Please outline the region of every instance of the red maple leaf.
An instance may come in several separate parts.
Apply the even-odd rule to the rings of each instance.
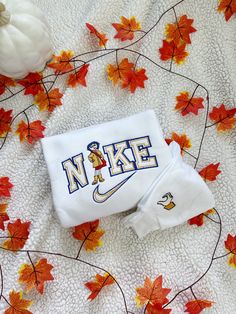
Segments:
[[[205,308],[209,308],[212,307],[213,302],[212,301],[204,300],[192,300],[194,301],[189,301],[186,305],[186,310],[184,311],[190,314],[198,314],[202,312]]]
[[[8,205],[6,204],[0,204],[0,229],[5,230],[4,222],[9,220],[9,217],[6,210]]]
[[[232,236],[231,234],[228,234],[227,239],[225,242],[225,247],[230,253],[229,259],[228,262],[229,265],[236,269],[236,236]]]
[[[5,91],[6,89],[7,91],[8,87],[15,86],[16,84],[14,80],[10,78],[0,74],[0,95],[2,95]]]
[[[172,135],[172,137],[170,138],[165,139],[165,140],[168,145],[173,141],[174,141],[179,144],[179,145],[181,149],[181,154],[183,154],[185,149],[187,149],[191,148],[192,144],[191,145],[191,140],[188,138],[186,134],[184,134],[178,135],[177,133],[173,132]]]
[[[167,24],[166,29],[167,41],[171,41],[173,40],[176,46],[178,46],[183,43],[190,44],[191,44],[190,34],[197,31],[196,30],[196,29],[192,27],[193,19],[189,19],[188,20],[187,15],[184,15],[179,18],[178,22],[172,24]]]
[[[150,304],[147,304],[146,310],[147,314],[169,314],[171,311],[171,309],[167,309],[163,308],[163,305],[159,304],[155,304],[153,305],[149,303]]]
[[[83,241],[84,246],[87,251],[93,251],[98,247],[102,245],[102,242],[100,238],[104,235],[104,230],[98,228],[99,226],[99,220],[95,220],[95,221],[83,223],[83,224],[74,227],[73,237],[78,240]]]
[[[234,13],[236,13],[236,0],[220,0],[220,2],[218,6],[218,11],[220,12],[224,12],[225,18],[227,22],[230,18],[231,18]]]
[[[99,40],[99,46],[101,47],[105,47],[106,43],[109,40],[106,38],[106,34],[101,33],[92,25],[88,23],[86,23],[87,28],[90,30],[90,33],[95,35]]]
[[[198,110],[204,108],[203,102],[204,100],[203,98],[189,97],[189,93],[187,92],[181,92],[176,98],[177,103],[176,104],[175,109],[181,111],[182,116],[184,116],[190,113],[192,113],[196,115],[198,115]]]
[[[220,132],[223,132],[229,130],[233,128],[236,121],[236,119],[234,116],[236,113],[236,108],[230,109],[226,109],[224,104],[220,104],[222,105],[218,108],[217,107],[213,107],[212,111],[209,114],[209,118],[213,121],[214,121],[217,126],[217,130]]]
[[[32,301],[28,300],[23,298],[23,291],[17,292],[13,290],[9,293],[9,306],[4,312],[4,314],[33,314],[32,312],[27,309],[32,305]]]
[[[160,275],[152,282],[150,278],[148,277],[147,276],[144,282],[144,286],[136,288],[137,295],[136,295],[135,299],[138,307],[147,304],[156,305],[154,304],[163,305],[169,300],[166,297],[172,289],[164,288],[162,286],[162,275]]]
[[[132,70],[125,75],[122,82],[122,88],[127,88],[128,86],[132,94],[133,93],[134,93],[138,87],[141,88],[145,88],[144,83],[144,81],[148,79],[148,78],[145,73],[146,71],[144,68],[140,69]]]
[[[85,87],[86,87],[86,79],[85,79],[88,72],[88,70],[89,64],[85,64],[77,71],[75,71],[75,73],[69,75],[68,84],[69,87],[75,87],[79,84]]]
[[[10,182],[8,177],[1,177],[0,180],[0,197],[9,197],[11,196],[10,191],[10,190],[13,186],[14,185]]]
[[[203,181],[214,181],[218,178],[217,177],[221,172],[218,168],[220,164],[221,163],[214,164],[212,163],[210,164],[204,168],[199,172],[200,176],[205,180]]]
[[[8,249],[11,250],[16,251],[23,248],[28,238],[29,234],[29,230],[30,222],[22,222],[20,221],[22,220],[18,219],[13,223],[9,222],[7,226],[9,237],[2,245],[3,247]]]
[[[39,81],[41,81],[43,77],[42,73],[36,72],[34,73],[30,73],[23,79],[18,81],[18,83],[25,87],[25,91],[24,94],[26,95],[30,94],[35,95],[39,93],[40,91],[44,91],[44,89],[41,82]]]
[[[70,50],[64,51],[64,50],[59,53],[61,54],[57,56],[55,55],[54,54],[51,62],[46,65],[54,70],[56,75],[57,74],[61,74],[66,73],[72,70],[73,68],[73,64],[72,66],[71,60],[74,55],[74,52]]]
[[[96,280],[85,283],[85,285],[91,292],[91,293],[88,297],[88,299],[92,301],[92,300],[96,298],[97,296],[105,286],[111,285],[115,282],[113,278],[107,273],[106,272],[103,276],[98,274],[96,274],[95,279]]]
[[[133,70],[134,64],[134,63],[129,62],[128,58],[123,58],[120,63],[116,64],[117,65],[108,64],[107,68],[108,78],[112,81],[114,85],[117,85],[118,82],[125,80],[125,79],[129,73]]]
[[[11,124],[12,118],[12,110],[5,111],[3,108],[0,108],[0,136],[4,136],[7,132],[11,131],[10,122]]]
[[[134,32],[141,30],[141,26],[139,22],[137,21],[136,20],[134,16],[133,16],[129,19],[123,16],[121,18],[121,23],[113,23],[112,25],[116,30],[117,32],[114,38],[116,38],[122,41],[131,40],[134,38]]]
[[[38,106],[40,111],[44,111],[48,110],[49,112],[53,112],[56,107],[62,105],[61,99],[63,96],[63,95],[58,88],[54,88],[48,92],[40,91],[35,97],[34,103]]]
[[[54,267],[52,265],[48,263],[46,258],[43,258],[33,265],[23,264],[19,270],[19,282],[25,284],[26,289],[26,293],[27,292],[31,291],[34,287],[41,294],[43,294],[44,290],[44,285],[46,281],[50,281],[54,280],[54,278],[51,273],[52,268]]]
[[[172,60],[177,64],[182,64],[185,60],[189,53],[185,50],[186,46],[186,44],[184,43],[178,46],[175,45],[174,41],[171,41],[169,42],[165,40],[163,40],[163,46],[159,49],[160,55],[160,59],[164,61]]]
[[[44,137],[43,132],[45,128],[42,124],[43,123],[39,120],[34,121],[28,124],[26,123],[22,120],[18,125],[16,132],[17,135],[19,135],[20,141],[27,141],[31,144],[39,139]]]
[[[206,212],[196,216],[188,220],[188,224],[191,225],[195,225],[199,227],[203,225],[204,224],[204,220],[205,216],[208,216],[210,214],[214,214],[214,209],[211,209],[207,211]]]

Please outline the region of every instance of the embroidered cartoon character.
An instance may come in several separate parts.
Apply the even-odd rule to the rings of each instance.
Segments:
[[[162,205],[166,210],[169,210],[175,207],[177,205],[172,201],[173,199],[173,197],[171,193],[169,192],[167,193],[162,196],[162,200],[158,201],[157,203],[158,205]]]
[[[98,183],[98,181],[100,182],[104,182],[105,180],[102,176],[101,169],[106,166],[106,161],[102,153],[99,149],[100,144],[98,142],[94,141],[90,143],[89,143],[87,147],[88,151],[90,151],[90,153],[88,157],[89,161],[93,164],[93,168],[95,169],[94,175],[94,179],[92,183],[94,185]]]

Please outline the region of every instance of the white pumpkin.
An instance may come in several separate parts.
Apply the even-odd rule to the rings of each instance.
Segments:
[[[29,1],[27,0],[0,0],[0,74],[13,78],[23,78],[30,72],[40,71],[44,68],[45,64],[50,58],[52,54],[52,46],[49,32],[49,28],[42,12],[42,11]]]

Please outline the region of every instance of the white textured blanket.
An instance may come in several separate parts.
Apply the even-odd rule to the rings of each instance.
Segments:
[[[14,185],[9,207],[9,214],[12,219],[19,218],[31,221],[30,237],[25,246],[26,249],[59,253],[65,256],[36,253],[30,253],[34,261],[45,256],[54,267],[53,274],[55,280],[46,284],[45,292],[42,296],[31,292],[28,297],[34,300],[31,309],[33,313],[104,314],[143,313],[144,308],[137,308],[134,298],[136,294],[135,288],[143,285],[146,275],[154,280],[159,274],[163,274],[163,286],[173,289],[168,296],[169,301],[181,290],[186,288],[196,281],[210,268],[206,275],[192,287],[197,298],[210,300],[215,302],[211,309],[205,309],[206,313],[230,314],[236,312],[236,271],[227,264],[227,258],[211,259],[226,253],[224,243],[228,233],[235,234],[236,230],[236,151],[235,130],[218,134],[215,127],[206,129],[197,166],[198,171],[210,163],[220,162],[221,173],[215,182],[208,184],[216,197],[216,208],[222,220],[222,232],[217,250],[213,256],[219,234],[221,225],[206,218],[203,227],[191,226],[187,224],[170,230],[154,232],[140,241],[132,230],[125,230],[120,221],[127,213],[115,215],[101,219],[101,226],[105,231],[103,238],[103,245],[92,254],[82,250],[80,256],[81,260],[75,260],[67,257],[76,257],[80,243],[72,237],[72,230],[62,228],[53,209],[50,184],[41,146],[39,142],[32,146],[21,144],[16,137],[10,135],[1,152],[1,176],[9,176]],[[87,88],[66,89],[63,99],[63,105],[55,110],[45,121],[45,136],[52,135],[122,117],[151,108],[155,110],[166,137],[170,137],[173,130],[179,134],[186,133],[193,143],[189,152],[197,156],[204,129],[207,104],[205,90],[209,90],[210,108],[224,103],[227,108],[233,108],[236,94],[236,69],[235,65],[236,51],[236,20],[233,16],[229,22],[225,21],[224,15],[217,12],[218,0],[185,0],[174,8],[178,16],[185,14],[194,19],[194,27],[198,30],[191,36],[192,44],[188,46],[189,56],[185,64],[179,66],[173,65],[172,71],[184,75],[179,76],[155,65],[150,59],[169,69],[160,59],[158,50],[162,45],[165,24],[175,21],[173,10],[168,11],[156,26],[140,41],[129,48],[143,54],[138,61],[138,67],[145,67],[148,79],[145,83],[145,89],[138,89],[134,94],[113,86],[106,76],[106,67],[108,63],[116,63],[114,53],[92,61],[87,78]],[[119,0],[115,1],[67,0],[34,0],[35,4],[42,8],[52,28],[52,35],[56,52],[71,49],[77,53],[81,53],[96,49],[96,40],[92,40],[85,25],[87,21],[106,33],[110,40],[106,48],[115,48],[126,44],[113,39],[115,32],[110,23],[119,22],[121,15],[129,17],[133,15],[141,22],[143,30],[148,31],[158,20],[163,13],[178,2],[178,0],[139,0],[135,1]],[[15,253],[0,251],[4,282],[4,295],[8,296],[10,289],[22,289],[17,282],[19,265],[28,261],[26,253]],[[183,90],[193,91],[196,86],[195,82],[199,83],[198,96],[204,98],[205,109],[199,111],[199,116],[190,115],[185,118],[174,110],[176,96]],[[119,285],[107,286],[93,302],[87,301],[89,291],[85,288],[84,283],[90,281],[96,273],[104,273],[99,267],[108,271],[115,277]],[[194,298],[189,288],[185,289],[169,306],[174,314],[184,313],[186,303]],[[20,96],[3,105],[14,109],[15,114],[30,103],[32,97]],[[129,51],[120,51],[120,58],[127,57],[135,63],[136,55]],[[29,114],[34,121],[40,115],[33,107]],[[194,165],[195,160],[185,153],[186,161]],[[1,312],[7,304],[1,301]],[[218,221],[219,217],[215,214],[212,218]],[[63,90],[63,84],[59,81],[59,87]],[[137,33],[136,38],[143,35]],[[97,56],[96,52],[91,58]]]

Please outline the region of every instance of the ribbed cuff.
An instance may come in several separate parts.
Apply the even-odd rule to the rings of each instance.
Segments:
[[[160,224],[156,217],[147,212],[137,211],[123,219],[122,222],[126,225],[124,226],[128,228],[130,227],[135,231],[139,238],[142,238],[152,231],[160,229]]]

